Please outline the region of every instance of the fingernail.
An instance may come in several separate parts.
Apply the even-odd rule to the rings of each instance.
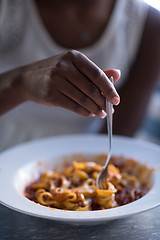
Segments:
[[[120,98],[118,97],[114,97],[112,100],[112,104],[117,105],[120,103]]]
[[[120,76],[121,76],[121,70],[119,69],[115,69],[113,70],[117,71]]]
[[[107,114],[106,113],[104,110],[102,110],[99,115],[99,117],[103,119],[104,118],[105,118]]]

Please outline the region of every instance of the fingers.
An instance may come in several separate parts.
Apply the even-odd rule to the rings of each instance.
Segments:
[[[50,106],[57,106],[62,107],[82,115],[85,116],[93,116],[95,115],[102,118],[106,116],[105,109],[106,111],[105,103],[107,98],[111,103],[116,104],[119,102],[119,97],[113,85],[109,79],[113,75],[114,81],[118,81],[120,76],[120,72],[115,69],[105,70],[104,72],[99,68],[90,60],[83,54],[77,51],[73,50],[53,57],[47,60],[43,60],[30,66],[30,65],[26,68],[25,77],[26,81],[25,82],[29,98],[33,101]]]
[[[61,69],[63,72],[63,77],[69,81],[69,82],[86,95],[86,97],[90,98],[92,101],[102,109],[105,110],[105,98],[102,94],[97,86],[85,76],[70,62],[68,67],[66,67],[62,66],[62,65],[66,63],[61,63],[61,68]],[[63,67],[63,70],[62,69]]]
[[[92,114],[76,102],[71,99],[63,94],[64,93],[59,93],[59,96],[58,96],[60,104],[57,106],[62,107],[66,109],[81,115],[84,116],[90,117],[95,115]]]
[[[109,101],[113,104],[117,105],[119,103],[120,99],[118,94],[112,83],[110,81],[108,77],[106,76],[110,73],[115,74],[113,75],[117,78],[115,79],[118,80],[119,74],[114,70],[110,70],[107,75],[90,60],[84,55],[81,53],[77,51],[72,51],[71,55],[73,63],[87,78],[95,84],[107,99]]]
[[[61,88],[58,89],[60,93],[69,98],[69,99],[74,101],[74,106],[76,101],[82,108],[87,110],[90,113],[92,113],[97,116],[101,118],[105,117],[106,115],[104,111],[102,111],[102,110],[92,99],[87,96],[84,92],[80,91],[80,89],[76,87],[68,81],[66,79],[63,81],[60,80],[59,85],[60,86],[62,86],[63,83],[63,89]]]
[[[63,107],[84,116],[91,116],[95,115],[102,118],[106,116],[106,113],[104,112],[106,109],[105,105],[106,99],[116,106],[119,102],[119,96],[109,78],[113,76],[115,83],[120,77],[120,71],[116,69],[112,69],[103,71],[84,55],[77,51],[73,50],[59,56],[57,62],[55,66],[51,71],[49,75],[51,80],[49,90],[48,100],[53,106],[56,102],[56,106]],[[55,99],[52,95],[54,92],[58,94],[59,98]]]

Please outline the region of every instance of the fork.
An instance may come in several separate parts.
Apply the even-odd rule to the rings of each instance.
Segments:
[[[108,137],[109,145],[107,158],[104,166],[98,175],[96,180],[96,184],[97,188],[102,189],[106,189],[106,183],[108,172],[108,165],[111,157],[112,141],[112,115],[113,105],[109,102],[106,99],[106,105],[107,121]],[[113,79],[113,76],[111,76],[110,79],[113,85],[114,82]]]

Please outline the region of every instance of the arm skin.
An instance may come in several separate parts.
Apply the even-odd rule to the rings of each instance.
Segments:
[[[160,76],[160,13],[156,10],[150,7],[149,11],[139,50],[137,57],[133,65],[125,85],[119,92],[121,100],[120,104],[115,108],[113,119],[113,133],[119,135],[133,136],[136,131],[141,125],[145,117],[146,112],[149,101],[154,90],[156,86],[158,79]],[[102,133],[106,132],[106,122],[104,128],[103,126]]]
[[[10,110],[20,104],[26,101],[32,101],[44,105],[54,107],[52,106],[62,107],[84,116],[97,116],[101,118],[106,117],[105,108],[105,98],[106,98],[115,105],[119,102],[119,97],[113,85],[108,78],[112,74],[117,82],[120,76],[120,72],[115,69],[106,70],[105,73],[82,53],[74,50],[69,51],[32,64],[15,69],[0,75],[0,115]]]
[[[25,98],[23,96],[23,88],[21,82],[21,70],[22,69],[18,68],[8,72],[0,74],[0,115],[1,115],[7,112],[13,108],[24,102],[25,102]]]

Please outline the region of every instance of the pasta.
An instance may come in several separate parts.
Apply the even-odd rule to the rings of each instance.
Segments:
[[[108,177],[106,181],[106,189],[96,189],[96,179],[98,174],[101,170],[103,165],[102,165],[106,158],[106,154],[98,155],[90,158],[86,156],[78,154],[72,156],[73,160],[72,165],[66,167],[62,172],[57,172],[53,170],[49,170],[41,174],[39,178],[26,186],[24,193],[27,198],[35,202],[48,207],[69,210],[79,211],[102,210],[120,206],[134,201],[140,198],[146,194],[152,186],[151,179],[154,168],[149,169],[147,164],[141,164],[133,158],[127,159],[123,156],[112,156],[108,168]]]

